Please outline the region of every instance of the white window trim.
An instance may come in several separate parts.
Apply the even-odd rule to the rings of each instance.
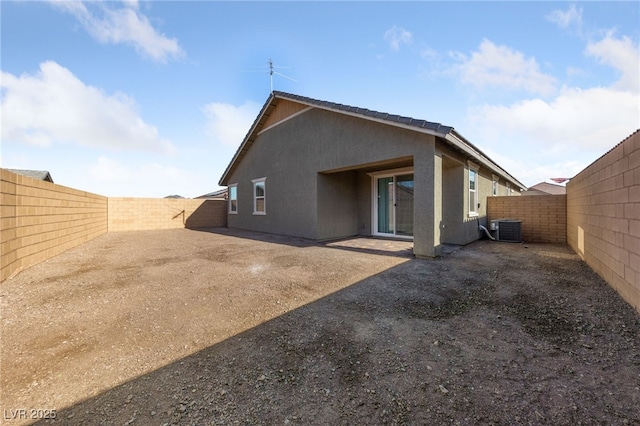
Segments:
[[[236,183],[228,185],[228,214],[238,214],[238,201],[237,197],[238,193],[237,192],[237,187],[238,185],[239,184]],[[235,198],[236,204],[236,209],[234,212],[231,208],[232,203],[231,205],[232,200],[231,195],[232,189],[231,191],[231,187],[236,188],[236,200]]]
[[[252,182],[253,211],[253,215],[266,215],[266,182],[267,177],[262,177],[264,178],[253,179]],[[263,205],[264,211],[257,211],[257,205],[256,186],[259,183],[265,183],[264,188]]]
[[[471,161],[468,161],[468,172],[467,176],[468,180],[467,182],[468,202],[468,217],[477,217],[479,216],[477,204],[478,206],[479,175],[479,166]],[[473,191],[474,195],[473,204],[471,198],[472,191],[470,187],[471,172],[475,172],[475,187]]]
[[[498,196],[499,194],[499,176],[492,174],[492,196]]]

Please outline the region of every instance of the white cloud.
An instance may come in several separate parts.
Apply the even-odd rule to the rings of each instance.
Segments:
[[[156,163],[149,163],[127,164],[107,157],[101,156],[93,163],[88,166],[87,174],[93,191],[102,195],[109,196],[163,197],[169,195],[177,194],[187,197],[196,195],[180,191],[193,191],[193,183],[197,178],[190,173],[172,166],[166,166]]]
[[[560,28],[565,29],[573,25],[579,28],[582,24],[582,15],[583,11],[582,8],[577,8],[575,4],[572,4],[566,11],[558,10],[554,10],[546,16],[546,19],[551,22],[557,24]]]
[[[383,37],[386,42],[388,42],[392,50],[397,51],[399,50],[402,44],[407,44],[411,43],[412,39],[412,33],[405,29],[397,26],[394,26],[385,32]]]
[[[608,86],[582,88],[565,86],[551,99],[534,98],[526,99],[507,105],[481,105],[469,109],[468,118],[475,133],[474,138],[489,146],[484,150],[505,153],[516,159],[500,158],[500,162],[530,185],[552,177],[572,177],[606,151],[640,127],[640,108],[639,77],[640,59],[637,46],[627,37],[616,38],[610,33],[601,40],[587,44],[585,55],[594,57],[601,63],[620,71],[620,78]],[[568,68],[569,76],[585,71]]]
[[[99,2],[88,2],[57,0],[49,0],[54,6],[74,16],[91,36],[104,45],[108,43],[117,44],[121,43],[133,45],[138,52],[158,62],[165,62],[171,58],[180,58],[184,53],[177,40],[158,33],[156,29],[152,26],[147,17],[139,12],[137,1],[123,1],[124,8],[110,8],[111,3]]]
[[[640,112],[640,96],[636,93],[627,92],[604,88],[593,88],[584,90],[576,88],[565,88],[560,95],[550,102],[539,99],[530,99],[521,101],[509,106],[484,105],[471,110],[471,119],[480,131],[484,140],[500,140],[523,146],[534,147],[537,155],[547,155],[568,154],[582,150],[589,150],[593,152],[603,152],[625,137],[639,126],[638,119]]]
[[[542,155],[567,154],[582,150],[588,150],[592,152],[604,152],[640,126],[640,107],[639,78],[640,58],[637,47],[627,36],[617,39],[610,34],[598,42],[588,44],[585,54],[595,57],[602,63],[620,71],[621,77],[609,87],[595,87],[583,89],[575,87],[564,87],[553,100],[545,100],[538,98],[526,99],[507,106],[499,105],[484,105],[470,109],[470,119],[482,133],[484,138],[511,141],[517,141],[518,145],[534,145]]]
[[[163,153],[170,153],[175,149],[169,141],[160,139],[156,128],[146,123],[139,117],[134,100],[122,94],[107,95],[97,88],[86,85],[67,69],[54,62],[50,61],[41,64],[39,72],[35,75],[15,76],[9,73],[2,72],[1,86],[3,91],[2,102],[2,140],[44,146],[59,142],[68,142],[91,147],[147,151]]]
[[[478,51],[472,53],[470,57],[457,52],[452,53],[453,57],[459,61],[458,65],[453,68],[454,73],[459,75],[462,83],[473,85],[476,89],[499,88],[503,90],[522,90],[532,93],[543,95],[551,95],[556,89],[556,79],[540,71],[539,65],[534,58],[527,58],[520,52],[505,46],[497,45],[486,39],[481,42]]]
[[[621,74],[619,81],[613,86],[623,90],[636,91],[640,90],[640,50],[638,45],[634,45],[633,41],[628,37],[624,36],[618,39],[614,37],[612,33],[608,33],[603,39],[597,42],[588,44],[586,50],[586,54],[597,58],[600,63],[607,65],[619,71]]]
[[[505,149],[501,150],[502,154],[491,149],[486,149],[485,152],[488,156],[499,164],[508,172],[526,186],[530,187],[538,183],[548,181],[552,178],[571,178],[577,174],[592,162],[595,156],[582,156],[576,155],[576,157],[568,160],[564,159],[545,159],[542,164],[535,161],[535,158],[520,155],[514,155],[513,149]]]
[[[248,132],[260,109],[260,105],[252,101],[248,101],[239,106],[223,103],[211,103],[204,106],[203,111],[208,120],[207,127],[207,131],[216,141],[225,145],[236,147],[239,146]]]

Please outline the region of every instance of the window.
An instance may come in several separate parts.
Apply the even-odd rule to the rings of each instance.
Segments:
[[[229,205],[228,213],[233,214],[237,214],[238,210],[237,201],[237,184],[231,184],[228,188],[228,207]]]
[[[492,175],[493,180],[492,181],[492,194],[493,196],[497,196],[498,194],[498,185],[499,177],[495,175]]]
[[[469,171],[469,215],[474,216],[478,215],[477,211],[478,203],[477,187],[478,183],[478,174],[476,170],[470,168]]]
[[[507,190],[507,194],[508,196],[512,195],[512,193],[511,186],[509,182],[506,183]]]
[[[266,215],[266,187],[265,185],[266,177],[264,178],[256,179],[252,180],[253,184],[254,204],[254,208],[253,215]]]

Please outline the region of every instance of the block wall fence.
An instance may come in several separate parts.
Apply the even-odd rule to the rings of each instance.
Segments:
[[[640,130],[636,132],[620,143],[573,178],[567,185],[567,242],[576,253],[629,303],[640,312]]]
[[[566,243],[567,225],[566,195],[538,195],[536,196],[525,196],[515,197],[505,196],[487,197],[487,214],[488,224],[491,220],[502,219],[516,219],[522,221],[522,238],[525,242],[538,243]]]
[[[111,198],[12,173],[0,168],[0,283],[21,270],[108,232],[180,228],[202,228],[226,226],[226,204],[225,200],[180,199]]]
[[[0,168],[0,241],[1,263],[0,281],[4,280],[16,272],[31,265],[40,262],[101,235],[107,232],[107,197],[86,192],[19,175]]]
[[[140,230],[151,230],[185,228],[200,228],[226,226],[227,212],[227,203],[223,200],[189,199],[125,198],[117,198],[109,197],[108,202],[108,232]]]

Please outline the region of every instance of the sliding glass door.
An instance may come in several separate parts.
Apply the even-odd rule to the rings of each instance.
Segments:
[[[413,237],[413,217],[414,187],[413,174],[396,174],[398,175],[382,176],[375,178],[374,212],[376,229],[374,233],[381,235]]]

